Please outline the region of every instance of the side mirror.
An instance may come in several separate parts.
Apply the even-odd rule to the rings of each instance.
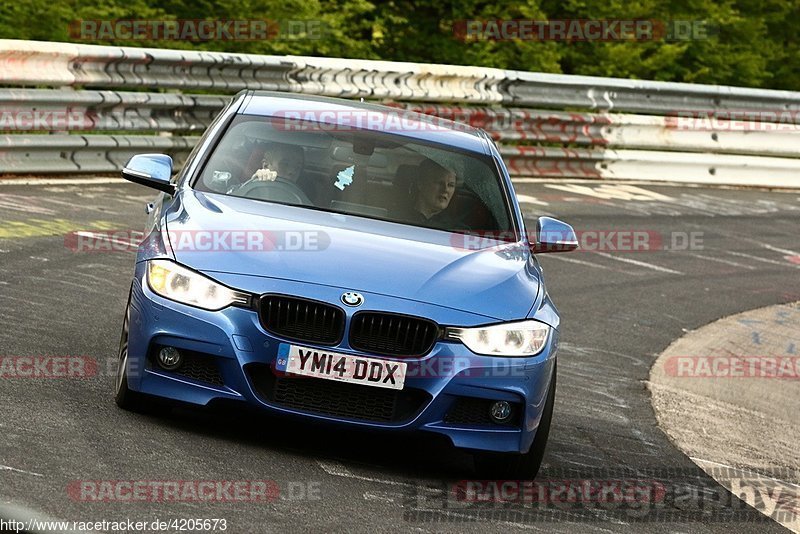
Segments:
[[[575,233],[572,227],[568,224],[556,219],[548,217],[539,217],[537,221],[536,240],[531,245],[532,253],[566,252],[578,249],[578,241]]]
[[[176,188],[174,184],[170,182],[173,164],[172,158],[168,155],[162,154],[140,154],[132,157],[126,164],[122,171],[122,177],[127,180],[159,190],[171,195],[174,195]]]

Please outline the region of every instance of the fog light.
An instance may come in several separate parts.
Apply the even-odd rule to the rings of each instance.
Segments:
[[[159,365],[164,369],[170,371],[177,369],[183,364],[183,357],[177,349],[173,347],[163,347],[158,354]]]
[[[510,418],[512,413],[512,409],[510,403],[506,401],[497,401],[492,404],[490,408],[490,416],[493,422],[498,423],[503,423],[507,422]]]

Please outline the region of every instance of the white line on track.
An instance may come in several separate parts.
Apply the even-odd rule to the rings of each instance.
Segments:
[[[547,206],[550,204],[548,202],[540,200],[534,196],[523,194],[518,194],[516,195],[518,202],[523,203],[533,204]]]
[[[672,274],[683,275],[684,273],[679,271],[673,270],[665,267],[627,258],[625,258],[602,252],[594,251],[593,253],[613,260],[631,264],[651,269],[657,271]]]
[[[46,215],[53,215],[57,212],[48,208],[31,205],[28,197],[4,194],[0,194],[0,208],[7,210]]]
[[[628,274],[633,274],[629,272],[617,270],[607,266],[599,264],[586,261],[580,260],[573,258],[564,257],[558,254],[554,254],[547,257],[550,258],[557,259],[563,261],[601,269],[614,271],[617,272],[622,272]]]
[[[715,233],[740,241],[751,243],[759,247],[775,252],[791,256],[800,256],[800,252],[795,251],[774,246],[768,243],[765,243],[761,240],[751,238],[735,233],[727,232],[719,229],[715,229]],[[688,226],[703,229],[703,226],[694,224],[688,224]],[[792,233],[788,234],[793,238],[795,234],[793,227],[792,229]],[[781,219],[780,222],[786,222],[785,220]]]
[[[747,242],[754,244],[762,248],[772,251],[787,255],[794,256],[800,255],[800,253],[795,251],[774,246],[759,240],[745,237],[728,234],[728,236]]]
[[[37,200],[57,205],[63,206],[67,206],[74,209],[76,205],[75,201],[65,201],[47,197],[39,198],[37,196]],[[107,209],[102,206],[96,206],[89,204],[85,203],[80,206],[80,210],[89,210],[103,213],[107,213]],[[115,198],[116,202],[125,201],[119,198]]]
[[[0,471],[8,471],[15,472],[23,474],[26,474],[38,477],[44,477],[44,475],[39,473],[32,472],[19,469],[9,466],[4,465],[0,465]]]
[[[732,261],[714,257],[697,254],[693,254],[692,257],[725,264],[727,265],[744,268],[750,270],[755,270],[756,267]]]
[[[357,475],[351,472],[344,466],[338,463],[325,462],[321,461],[317,461],[317,464],[329,475],[372,482],[376,483],[414,488],[418,487],[408,483],[386,479],[383,479],[368,477]]]
[[[796,256],[800,255],[800,253],[794,251],[773,246],[766,243],[757,243],[762,247],[766,249],[784,254],[792,256]]]
[[[364,500],[371,501],[376,501],[392,503],[396,502],[397,495],[385,492],[374,492],[368,491],[363,493]]]
[[[593,188],[587,186],[572,184],[545,184],[546,188],[559,190],[568,193],[588,196],[604,200],[643,201],[662,201],[671,202],[675,200],[671,197],[632,185],[610,184],[601,184]]]
[[[724,251],[728,254],[740,257],[745,257],[753,260],[785,267],[800,267],[799,265],[792,264],[788,262],[782,262],[745,253],[733,251]]]
[[[75,185],[108,184],[122,183],[127,182],[121,178],[19,178],[17,179],[4,179],[0,180],[0,185]]]
[[[656,186],[661,187],[717,189],[752,191],[764,191],[774,193],[781,193],[792,194],[796,193],[796,188],[782,188],[758,186],[746,186],[725,184],[711,183],[674,182],[664,181],[642,180],[606,179],[560,179],[555,181],[551,178],[512,178],[512,183],[529,183],[562,184],[569,183],[598,185],[607,184],[636,185]]]

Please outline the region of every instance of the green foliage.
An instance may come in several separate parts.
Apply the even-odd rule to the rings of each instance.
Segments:
[[[320,38],[297,33],[284,38],[260,40],[220,40],[200,42],[155,39],[80,41],[96,44],[227,51],[266,54],[285,54],[459,64],[547,72],[800,90],[800,31],[795,21],[800,20],[800,0],[674,0],[667,3],[657,0],[521,0],[513,2],[414,0],[189,0],[66,0],[60,3],[43,0],[17,0],[0,5],[0,38],[60,41],[76,41],[69,29],[70,22],[84,20],[266,19],[273,21],[301,20],[314,21],[322,30]],[[608,41],[463,40],[453,28],[467,19],[487,20],[508,19],[559,20],[572,19],[675,20],[702,21],[712,30],[707,38],[682,40]]]

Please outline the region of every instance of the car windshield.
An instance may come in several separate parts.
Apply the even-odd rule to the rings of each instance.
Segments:
[[[241,115],[236,117],[210,157],[194,186],[198,190],[367,217],[453,232],[490,232],[499,235],[513,235],[509,208],[496,166],[490,157],[477,155],[444,145],[421,142],[382,132],[337,127],[327,124],[293,121],[290,125],[284,118]]]

